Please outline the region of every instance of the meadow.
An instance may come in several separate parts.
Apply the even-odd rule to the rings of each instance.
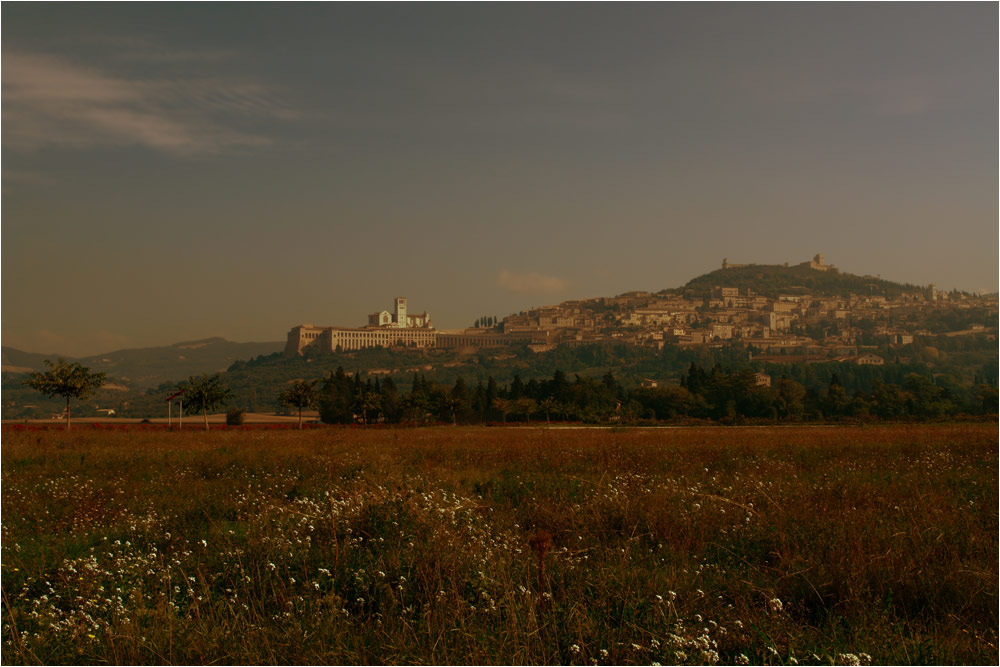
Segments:
[[[164,431],[75,428],[70,433],[4,428],[2,451],[2,660],[4,664],[333,664],[996,664],[998,616],[998,425],[985,424],[843,427],[620,429],[471,428]]]

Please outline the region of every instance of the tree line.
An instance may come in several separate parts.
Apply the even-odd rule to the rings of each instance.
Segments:
[[[521,422],[544,420],[623,423],[692,419],[728,423],[750,420],[768,421],[940,419],[965,415],[997,415],[998,397],[997,383],[983,380],[968,388],[946,376],[939,378],[910,372],[899,384],[876,379],[870,389],[848,390],[835,372],[824,389],[808,387],[786,375],[776,380],[746,368],[706,367],[692,362],[677,384],[626,389],[610,370],[598,379],[576,374],[572,380],[559,369],[549,379],[525,381],[517,374],[509,384],[501,386],[491,376],[472,387],[460,376],[452,386],[430,382],[422,373],[415,373],[409,394],[399,390],[392,378],[363,377],[359,371],[349,376],[340,366],[320,380],[294,380],[277,397],[282,405],[297,410],[300,429],[304,409],[317,408],[322,422],[332,424],[399,424]],[[40,392],[66,399],[66,425],[69,429],[70,398],[84,399],[104,383],[105,375],[59,359],[47,373],[32,373],[24,384]],[[202,374],[180,385],[177,394],[190,412],[201,412],[206,430],[208,412],[231,402],[233,395],[220,374]]]
[[[391,378],[362,377],[360,373],[348,374],[340,367],[318,382],[296,381],[282,398],[284,404],[317,407],[323,423],[391,423],[398,424],[516,422],[542,421],[627,422],[693,419],[729,423],[745,420],[792,421],[858,419],[888,420],[940,418],[997,414],[998,388],[984,383],[968,389],[952,383],[936,383],[934,378],[912,373],[900,385],[876,380],[871,390],[847,391],[835,373],[825,389],[816,390],[784,376],[767,385],[758,383],[760,375],[749,369],[706,368],[693,362],[677,385],[625,389],[610,371],[598,379],[556,371],[550,379],[523,379],[517,374],[511,383],[500,387],[491,377],[472,386],[460,378],[451,386],[431,383],[420,372],[414,375],[411,392],[401,392]]]

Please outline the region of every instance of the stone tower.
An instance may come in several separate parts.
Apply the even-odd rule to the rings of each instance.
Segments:
[[[397,297],[394,299],[395,321],[397,327],[407,327],[407,300],[403,297]]]

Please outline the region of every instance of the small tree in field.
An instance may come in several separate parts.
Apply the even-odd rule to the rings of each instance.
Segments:
[[[363,422],[366,429],[369,423],[369,416],[373,414],[377,415],[377,413],[381,406],[382,402],[381,396],[373,391],[361,390],[356,394],[352,407],[356,412],[360,412],[362,416]]]
[[[298,412],[298,428],[302,430],[302,410],[316,405],[318,398],[315,386],[315,382],[311,382],[302,380],[295,380],[291,386],[280,394],[279,399],[282,405],[297,408]]]
[[[493,407],[498,410],[501,411],[502,415],[503,424],[506,424],[506,417],[512,406],[512,402],[508,399],[500,398],[499,397],[493,400]]]
[[[66,398],[66,431],[71,429],[70,398],[84,399],[103,385],[106,377],[106,373],[91,373],[89,369],[78,363],[68,363],[61,358],[55,363],[45,359],[45,364],[50,367],[49,371],[42,373],[31,373],[23,384],[50,397],[61,396]]]
[[[558,406],[558,402],[552,397],[548,397],[541,402],[538,407],[546,414],[546,424],[550,425],[550,413],[556,410]]]
[[[200,377],[190,376],[187,382],[182,386],[184,393],[184,399],[191,412],[203,411],[205,430],[209,430],[207,418],[207,412],[223,405],[232,393],[222,382],[221,374],[217,373],[211,376],[204,374]]]

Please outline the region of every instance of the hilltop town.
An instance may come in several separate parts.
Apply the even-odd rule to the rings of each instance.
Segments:
[[[735,343],[746,347],[756,361],[786,363],[835,360],[876,366],[885,363],[872,349],[909,345],[922,336],[984,334],[994,340],[996,329],[979,322],[964,328],[959,316],[953,329],[935,313],[985,309],[991,322],[997,318],[997,295],[984,297],[958,292],[940,292],[932,285],[921,287],[883,281],[880,277],[843,274],[820,255],[793,267],[722,263],[722,269],[697,278],[683,288],[658,292],[630,292],[615,296],[570,301],[528,310],[499,319],[482,317],[473,327],[456,330],[434,330],[429,314],[407,315],[406,298],[396,298],[394,310],[370,314],[368,326],[362,328],[297,326],[288,333],[285,354],[292,355],[313,351],[347,351],[375,347],[493,348],[521,344],[541,353],[562,344],[571,346],[610,342],[661,349],[667,345],[721,347]]]
[[[886,281],[877,276],[858,276],[840,271],[819,256],[795,265],[734,264],[724,259],[721,268],[697,277],[676,288],[567,301],[501,317],[479,317],[466,329],[436,329],[429,312],[411,310],[406,297],[396,297],[390,310],[371,312],[361,327],[299,325],[291,329],[284,343],[237,344],[215,338],[160,348],[121,351],[83,360],[115,378],[86,409],[142,416],[158,412],[165,388],[176,386],[175,380],[202,370],[226,370],[226,380],[242,406],[279,408],[273,388],[302,377],[322,378],[341,366],[370,377],[391,378],[404,388],[417,376],[450,385],[459,380],[513,382],[515,377],[545,377],[557,370],[595,377],[611,372],[628,386],[654,387],[679,382],[691,364],[749,369],[759,387],[786,376],[820,392],[835,374],[851,391],[871,391],[875,380],[899,384],[914,372],[965,394],[982,385],[996,385],[997,295],[979,295]],[[36,415],[60,408],[22,386],[23,374],[40,366],[42,357],[4,348],[4,418]]]

